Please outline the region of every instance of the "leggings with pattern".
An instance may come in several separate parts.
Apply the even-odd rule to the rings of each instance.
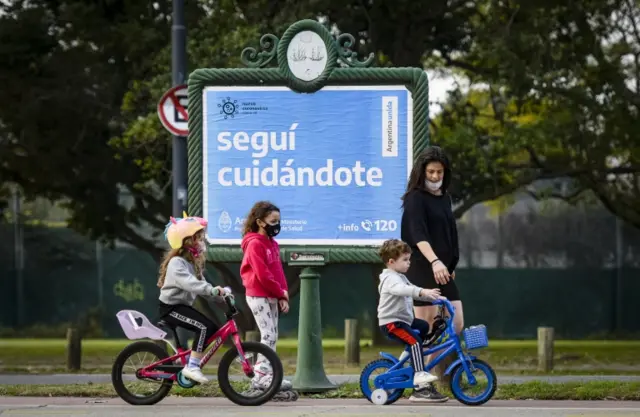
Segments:
[[[251,310],[261,335],[261,343],[265,344],[275,351],[278,337],[278,326],[279,312],[278,301],[276,298],[258,297],[246,296],[246,300],[248,305]],[[265,362],[265,358],[260,354],[255,367]]]

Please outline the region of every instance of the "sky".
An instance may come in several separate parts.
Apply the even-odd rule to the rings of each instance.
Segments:
[[[447,97],[447,93],[457,87],[457,83],[464,85],[464,83],[460,77],[453,77],[449,71],[445,70],[433,71],[435,70],[426,70],[429,81],[429,99],[430,103],[429,110],[431,120],[440,113],[441,108],[437,103],[444,103]]]

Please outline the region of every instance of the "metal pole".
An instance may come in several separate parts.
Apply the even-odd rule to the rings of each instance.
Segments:
[[[98,298],[98,305],[100,309],[104,308],[104,288],[103,259],[102,246],[100,241],[96,241],[96,256],[97,276]]]
[[[173,0],[172,37],[172,87],[186,83],[186,29],[184,19],[184,0]],[[173,217],[182,217],[182,212],[187,210],[187,150],[186,137],[178,136],[173,136],[172,148],[173,180]]]
[[[174,217],[182,217],[182,213],[187,210],[187,148],[186,137],[178,136],[173,136],[172,143],[172,150],[173,198],[172,211]],[[186,29],[184,15],[184,0],[173,0],[172,17],[172,86],[184,84],[186,80]],[[182,328],[178,328],[179,337],[183,341],[187,340],[189,332]]]
[[[616,282],[615,291],[616,295],[615,300],[615,330],[619,332],[622,331],[623,323],[623,276],[622,272],[623,266],[623,233],[622,229],[623,221],[616,215],[616,225],[615,229],[616,241]]]
[[[16,272],[16,308],[17,312],[16,323],[18,327],[22,326],[25,322],[24,315],[24,280],[23,276],[24,262],[24,243],[20,218],[21,207],[20,200],[20,193],[18,187],[14,186],[12,192],[14,231],[14,261]]]

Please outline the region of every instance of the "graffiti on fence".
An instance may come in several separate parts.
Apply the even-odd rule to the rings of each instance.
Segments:
[[[137,300],[142,301],[144,300],[144,288],[136,277],[132,283],[126,283],[121,278],[114,286],[114,295],[118,296],[128,302]]]

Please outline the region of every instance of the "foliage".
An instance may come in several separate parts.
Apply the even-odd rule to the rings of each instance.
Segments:
[[[638,173],[640,144],[635,138],[638,125],[637,59],[640,54],[639,7],[629,0],[592,0],[576,3],[475,0],[457,0],[425,6],[405,0],[392,3],[330,0],[302,1],[201,0],[185,2],[189,68],[239,66],[240,50],[256,43],[263,33],[281,34],[288,25],[301,18],[318,18],[332,31],[353,33],[361,53],[375,52],[379,66],[421,66],[450,70],[469,81],[471,90],[460,87],[452,92],[440,116],[433,124],[433,139],[452,155],[456,176],[454,186],[458,217],[477,203],[494,200],[541,179],[566,179],[560,188],[529,188],[537,198],[558,197],[573,201],[588,190],[611,211],[636,226],[640,225]],[[161,249],[157,242],[170,210],[171,170],[170,136],[161,127],[154,108],[160,96],[171,84],[170,2],[87,2],[64,0],[55,2],[14,0],[0,5],[0,81],[0,149],[5,157],[0,165],[0,210],[7,206],[7,182],[19,183],[28,200],[38,196],[64,202],[71,213],[70,227],[109,243],[119,239],[158,256]],[[503,199],[497,207],[509,206]]]
[[[565,204],[555,204],[544,212],[529,210],[526,215],[511,213],[505,216],[504,225],[508,233],[504,233],[502,237],[506,255],[515,261],[528,267],[550,267],[561,265],[570,268],[590,266],[596,268],[616,266],[616,219],[600,207],[582,204],[569,210]],[[629,267],[638,267],[637,255],[640,250],[640,239],[637,230],[629,226],[622,228],[622,264]]]
[[[528,168],[539,174],[535,178],[567,178],[566,190],[547,190],[544,199],[551,196],[573,201],[586,190],[592,191],[606,208],[635,226],[640,228],[640,175],[640,144],[634,136],[639,125],[637,88],[640,83],[637,60],[640,53],[640,10],[636,4],[627,0],[609,1],[591,1],[574,3],[489,2],[475,34],[473,48],[463,59],[464,64],[458,65],[473,81],[482,81],[499,93],[491,97],[505,109],[510,105],[533,108],[536,117],[526,119],[527,128],[519,131],[520,140],[512,150],[512,154],[522,153]],[[506,133],[512,128],[502,112],[495,112],[495,119],[501,122]]]

